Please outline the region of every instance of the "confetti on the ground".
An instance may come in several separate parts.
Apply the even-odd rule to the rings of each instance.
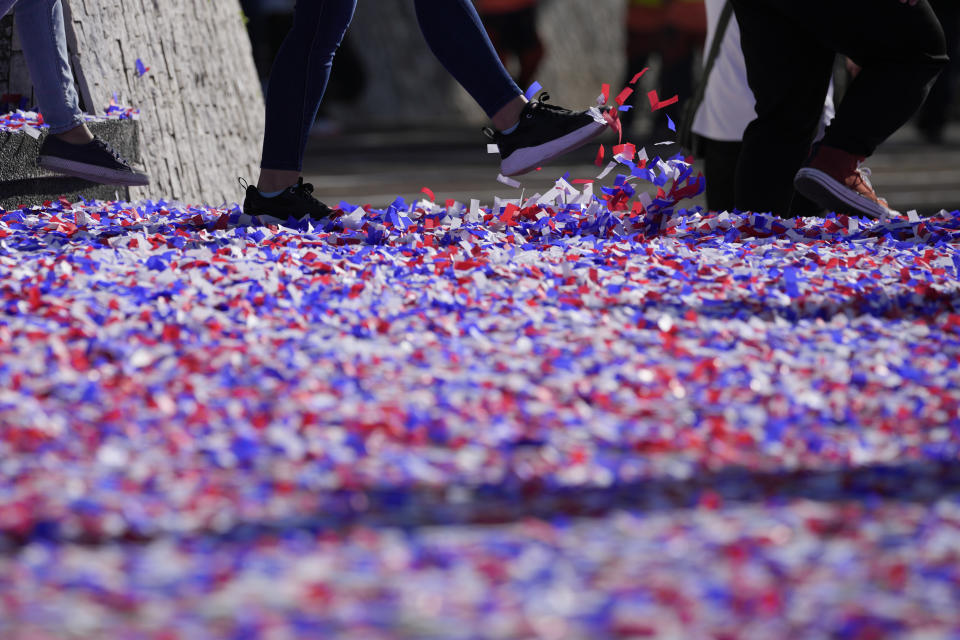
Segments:
[[[50,128],[43,120],[42,115],[35,111],[23,110],[19,110],[11,112],[0,114],[0,132],[7,132],[26,131]],[[111,104],[106,109],[104,114],[98,115],[84,114],[84,120],[89,123],[117,120],[139,119],[140,113],[138,109]]]
[[[489,203],[395,202],[384,210],[340,202],[336,216],[321,227],[237,228],[240,210],[166,203],[57,202],[0,215],[0,635],[193,638],[213,628],[221,638],[328,633],[356,637],[851,637],[960,633],[957,529],[960,438],[960,213],[881,222],[837,216],[790,220],[752,213],[707,213],[680,207],[704,185],[682,158],[652,159],[625,146],[614,152],[622,172],[602,183],[561,178],[549,192]]]
[[[291,637],[436,638],[836,638],[954,637],[960,627],[956,605],[960,581],[960,500],[943,498],[929,506],[894,501],[826,503],[800,499],[767,506],[701,507],[679,511],[619,512],[592,519],[523,520],[511,525],[407,529],[361,527],[341,535],[301,531],[236,539],[183,539],[110,547],[32,544],[14,557],[0,557],[0,588],[18,595],[0,602],[0,632],[17,623],[23,638],[45,638],[69,628],[74,637],[219,638]]]

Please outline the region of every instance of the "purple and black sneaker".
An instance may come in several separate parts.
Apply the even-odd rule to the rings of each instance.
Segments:
[[[526,103],[515,131],[509,134],[500,133],[486,127],[483,132],[497,144],[501,157],[501,173],[507,177],[526,173],[555,158],[583,146],[603,133],[610,125],[604,114],[610,107],[595,107],[582,111],[573,111],[547,103],[549,96],[545,91],[539,99]]]
[[[102,184],[125,186],[147,186],[150,181],[149,176],[132,168],[109,144],[99,138],[85,144],[76,145],[65,142],[55,136],[47,135],[39,151],[37,162],[40,167],[59,174],[80,178]]]

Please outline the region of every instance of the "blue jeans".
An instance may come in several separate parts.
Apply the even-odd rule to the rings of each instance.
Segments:
[[[62,133],[76,127],[84,122],[69,62],[66,40],[61,0],[0,0],[0,18],[15,8],[15,20],[26,60],[34,87],[40,111],[52,134]]]
[[[335,53],[352,19],[357,0],[297,0],[293,26],[276,57],[271,73],[266,96],[266,126],[261,168],[274,170],[300,171],[307,140],[329,79]],[[427,44],[446,69],[470,94],[490,117],[523,93],[502,65],[470,0],[415,0],[416,15]]]

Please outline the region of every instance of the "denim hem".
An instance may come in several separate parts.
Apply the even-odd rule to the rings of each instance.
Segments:
[[[71,120],[69,123],[62,125],[55,125],[48,122],[50,134],[60,134],[73,129],[85,123],[82,113],[77,113]]]

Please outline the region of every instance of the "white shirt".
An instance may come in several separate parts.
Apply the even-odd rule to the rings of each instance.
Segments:
[[[755,100],[747,82],[745,61],[740,45],[740,31],[734,14],[731,19],[725,33],[713,68],[707,83],[703,101],[695,116],[691,131],[706,138],[721,141],[740,141],[746,127],[756,116],[754,108]],[[717,33],[718,22],[726,0],[705,0],[708,26],[704,55],[710,51]]]

